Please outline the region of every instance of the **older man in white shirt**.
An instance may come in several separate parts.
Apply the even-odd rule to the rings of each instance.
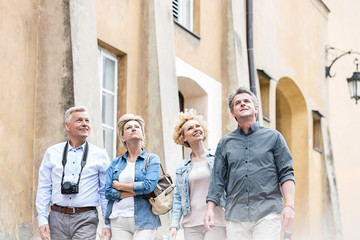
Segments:
[[[38,187],[36,200],[36,204],[40,234],[42,240],[49,239],[50,235],[52,240],[61,239],[95,239],[97,227],[99,221],[96,206],[100,204],[104,215],[107,203],[104,187],[107,170],[110,162],[107,154],[104,150],[89,143],[86,140],[90,133],[91,128],[89,115],[86,107],[72,107],[65,112],[65,127],[68,132],[69,140],[52,146],[47,149],[43,158],[39,171]],[[111,240],[111,235],[110,226],[103,224],[102,239]],[[48,209],[51,203],[51,210],[49,215]]]

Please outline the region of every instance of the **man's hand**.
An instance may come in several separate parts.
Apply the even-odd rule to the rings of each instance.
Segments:
[[[102,229],[101,240],[111,240],[111,229],[109,228],[104,228]]]
[[[295,193],[295,183],[291,180],[287,180],[282,184],[282,188],[285,201],[285,203],[281,216],[281,221],[284,228],[286,228],[290,226],[293,222],[295,217],[294,205]]]
[[[50,232],[49,225],[47,224],[45,225],[43,225],[39,227],[40,235],[41,239],[44,240],[49,240],[50,238]]]
[[[217,205],[214,202],[210,201],[208,201],[207,204],[207,208],[206,213],[204,219],[204,224],[207,230],[212,231],[211,227],[209,226],[214,224],[214,207]]]
[[[293,222],[295,218],[295,212],[293,207],[285,205],[285,206],[282,212],[281,217],[281,222],[283,226],[283,228],[287,228],[290,227]]]
[[[177,229],[174,227],[173,226],[170,230],[170,235],[171,239],[175,240],[176,238],[177,233]]]

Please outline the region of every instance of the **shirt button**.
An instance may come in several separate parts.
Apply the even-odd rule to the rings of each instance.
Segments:
[[[248,192],[248,190],[245,191]]]
[[[248,175],[245,175],[245,177],[248,177]]]
[[[248,147],[244,148],[247,149],[248,149]]]
[[[248,161],[245,161],[245,163],[248,163]]]

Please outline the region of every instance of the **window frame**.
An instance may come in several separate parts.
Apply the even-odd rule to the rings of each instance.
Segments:
[[[108,152],[110,158],[114,158],[116,156],[117,146],[117,133],[116,129],[117,121],[117,104],[118,98],[117,100],[118,94],[118,65],[119,61],[117,56],[109,51],[99,46],[98,47],[98,54],[99,52],[98,59],[99,72],[100,90],[100,103],[101,119],[101,123],[103,135],[103,139],[105,139],[104,133],[104,129],[113,131],[112,142],[113,140],[112,148],[113,152],[111,154]],[[110,90],[103,88],[103,70],[104,72],[103,64],[104,58],[110,59],[110,60],[114,61],[114,92],[111,92]],[[113,112],[114,119],[113,120],[113,126],[104,123],[102,118],[103,114],[103,103],[102,99],[103,93],[109,94],[114,97]],[[107,152],[107,150],[104,141],[104,147]]]
[[[317,110],[313,110],[312,112],[313,128],[312,140],[313,142],[313,149],[318,152],[321,153],[325,152],[324,151],[323,140],[322,132],[322,129],[321,124],[322,126],[321,120],[324,116],[318,111]]]
[[[179,24],[188,30],[188,31],[193,32],[194,26],[194,0],[173,0],[172,2],[173,4],[173,12],[174,20]],[[186,10],[188,9],[184,7],[185,3],[185,1],[189,4],[189,11],[184,11],[185,8]],[[186,24],[187,19],[189,21],[189,25]]]

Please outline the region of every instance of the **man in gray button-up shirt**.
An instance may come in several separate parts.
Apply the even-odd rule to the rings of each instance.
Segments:
[[[238,129],[224,136],[218,144],[215,156],[215,160],[212,177],[207,198],[207,212],[203,222],[209,229],[214,220],[213,207],[218,205],[224,190],[227,196],[225,217],[227,222],[227,232],[228,240],[237,239],[252,239],[280,240],[280,234],[282,226],[285,228],[291,225],[295,217],[294,206],[295,185],[294,180],[294,171],[292,165],[293,160],[284,138],[278,131],[260,126],[256,119],[258,109],[256,96],[248,90],[243,88],[239,88],[229,96],[229,105],[231,113],[238,123]],[[280,186],[281,186],[285,200],[284,208]]]

